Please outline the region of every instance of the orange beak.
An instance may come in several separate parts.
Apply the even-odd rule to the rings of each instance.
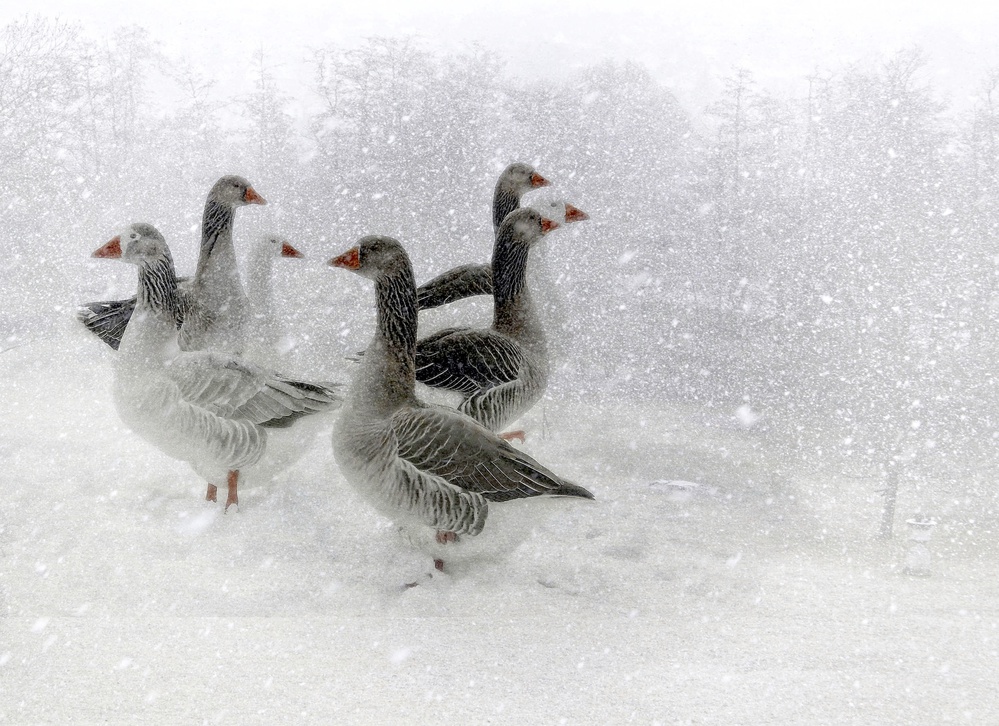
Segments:
[[[530,178],[530,182],[532,187],[537,188],[551,185],[551,182],[550,182],[537,172],[533,172]]]
[[[570,204],[566,203],[565,206],[565,222],[567,223],[587,220],[590,218],[588,214]]]
[[[360,267],[359,248],[355,247],[332,259],[328,262],[331,266],[344,268],[350,270],[356,270]]]
[[[541,222],[542,232],[543,235],[553,230],[558,228],[560,226],[558,223],[546,218],[542,218]]]
[[[244,202],[248,204],[256,204],[263,205],[267,204],[266,200],[261,196],[251,187],[248,186],[244,194]]]
[[[287,242],[283,242],[280,255],[283,257],[296,258],[304,258],[304,255]]]
[[[113,239],[92,253],[91,257],[98,258],[121,258],[122,254],[120,236],[115,236]]]

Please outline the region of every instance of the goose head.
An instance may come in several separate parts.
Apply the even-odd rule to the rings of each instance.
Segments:
[[[280,257],[300,259],[306,257],[286,240],[287,239],[279,235],[273,234],[267,234],[260,237],[256,248],[259,256],[276,258]]]
[[[558,200],[547,199],[533,201],[529,206],[542,214],[542,216],[560,223],[570,223],[588,220],[590,218],[588,214],[571,204],[563,200]]]
[[[235,175],[227,175],[220,178],[213,186],[209,192],[209,198],[226,205],[234,207],[250,204],[256,204],[263,205],[267,204],[266,200],[255,191],[248,180],[241,176]]]
[[[127,262],[141,266],[165,259],[171,259],[170,251],[165,240],[162,235],[153,225],[146,223],[135,223],[130,225],[124,233],[115,237],[107,243],[92,253],[92,257],[99,258],[120,259]]]
[[[519,196],[533,189],[551,185],[551,183],[535,170],[530,164],[515,162],[506,167],[499,177],[498,186],[503,190]]]
[[[357,273],[372,280],[402,272],[410,266],[409,258],[400,242],[390,237],[374,235],[362,238],[356,246],[329,261],[330,266],[343,268]]]
[[[543,215],[533,208],[525,207],[510,213],[504,220],[497,234],[497,243],[501,240],[507,244],[528,247],[540,240],[543,236],[562,225],[552,219]]]

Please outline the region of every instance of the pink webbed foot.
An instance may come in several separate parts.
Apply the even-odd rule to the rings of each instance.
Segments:
[[[526,439],[525,431],[521,430],[516,430],[514,431],[506,432],[499,434],[500,438],[507,441],[519,440],[520,443],[525,443]]]

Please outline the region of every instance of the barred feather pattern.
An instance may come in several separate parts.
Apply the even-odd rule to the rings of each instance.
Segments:
[[[184,350],[199,350],[207,346],[211,340],[210,331],[217,332],[231,325],[233,329],[216,348],[241,352],[245,330],[243,318],[249,317],[246,299],[236,268],[231,236],[236,208],[213,197],[210,192],[204,207],[201,245],[195,280],[181,279],[178,325],[181,329],[181,345]],[[94,334],[115,350],[119,348],[122,336],[135,307],[135,297],[122,300],[84,303],[77,309],[77,319]],[[218,286],[216,294],[205,299],[202,281],[210,272],[217,247],[222,247],[222,257],[232,257],[222,261],[231,270],[219,280],[212,280],[210,284]],[[220,315],[220,308],[228,303],[235,309]]]
[[[82,304],[77,309],[76,317],[87,329],[114,350],[118,350],[123,335],[135,307],[136,298],[132,297],[124,300],[110,301],[95,301]]]
[[[124,332],[136,306],[137,297],[133,296],[122,300],[89,302],[78,306],[76,317],[87,329],[114,350],[118,350]],[[177,326],[180,329],[189,307],[189,300],[191,279],[187,277],[178,277],[176,294],[178,299]]]
[[[494,325],[497,329],[509,328],[514,334],[527,322],[525,318],[532,310],[528,299],[523,298],[526,294],[528,254],[530,248],[526,245],[513,243],[509,240],[497,238],[493,259]]]
[[[243,468],[258,462],[267,442],[266,428],[286,428],[304,416],[339,408],[343,398],[334,384],[315,384],[292,380],[234,360],[224,360],[221,356],[205,351],[182,353],[160,368],[134,365],[135,356],[129,354],[127,337],[121,355],[116,358],[116,401],[121,417],[139,433],[171,456],[220,471]]]
[[[257,462],[263,454],[266,444],[266,431],[248,420],[226,418],[178,397],[175,388],[162,381],[141,380],[120,372],[115,378],[114,399],[120,418],[139,435],[173,458],[189,462],[210,481],[221,481],[226,471],[245,468]]]
[[[399,455],[398,441],[390,419],[372,420],[360,417],[348,409],[337,419],[334,429],[334,455],[341,471],[351,484],[377,509],[394,520],[413,521],[439,530],[474,535],[482,530],[488,514],[488,504],[482,495],[460,489],[443,478],[421,470]]]
[[[564,495],[587,496],[579,487],[559,477],[530,457],[463,416],[445,408],[425,406],[419,406],[398,411],[393,417],[393,430],[399,443],[399,455],[419,469],[443,478],[464,490],[482,495],[486,500],[499,502],[541,495]]]
[[[235,208],[231,205],[218,200],[209,195],[204,208],[202,226],[202,238],[198,265],[195,279],[198,279],[204,275],[211,256],[220,240],[224,242],[228,239],[231,243],[231,235],[235,214]]]
[[[543,341],[535,344],[534,352],[510,337],[492,330],[446,329],[419,341],[416,354],[417,379],[426,385],[460,393],[464,398],[458,409],[493,431],[500,431],[529,409],[546,389],[549,371]]]
[[[178,283],[172,256],[169,249],[164,248],[162,257],[145,262],[139,267],[139,283],[136,298],[136,307],[150,310],[174,320],[176,326],[181,314],[181,305],[178,294]],[[133,227],[140,228],[140,224]]]
[[[244,351],[250,323],[249,301],[240,279],[232,239],[232,228],[236,209],[232,204],[217,200],[210,194],[206,202],[203,219],[202,245],[197,270],[189,293],[186,297],[187,306],[179,338],[181,349],[191,351],[209,348],[241,355]]]
[[[375,294],[379,302],[376,325],[379,332],[368,352],[373,355],[370,366],[362,366],[363,384],[358,396],[364,396],[372,409],[381,414],[391,411],[400,404],[411,401],[414,397],[415,379],[416,318],[418,314],[412,268],[407,259],[405,267],[392,276],[383,276],[375,281]],[[379,390],[378,397],[372,398],[366,391]]]
[[[492,431],[502,431],[522,416],[541,398],[547,383],[547,374],[537,374],[533,369],[529,369],[515,381],[485,389],[467,398],[458,406],[458,410],[474,419]]]
[[[407,266],[396,275],[381,277],[376,282],[376,295],[378,299],[377,325],[385,341],[393,350],[398,351],[396,356],[405,367],[412,369],[417,340],[417,306],[412,266]]]
[[[429,386],[459,393],[467,397],[482,392],[499,384],[516,380],[520,373],[523,363],[523,352],[521,347],[508,337],[487,329],[445,328],[417,342],[416,365],[417,380]]]
[[[194,351],[171,361],[169,372],[183,398],[223,417],[245,419],[264,427],[284,428],[303,416],[337,408],[343,402],[338,383],[319,384],[293,380],[269,371],[247,362],[207,351]]]
[[[497,183],[494,193],[493,208],[493,221],[494,231],[498,229],[506,217],[512,212],[520,207],[521,197],[524,190],[518,189],[512,189],[505,185],[502,176]]]

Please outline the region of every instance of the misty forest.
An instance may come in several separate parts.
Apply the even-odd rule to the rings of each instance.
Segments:
[[[632,607],[606,594],[641,569],[641,592],[671,593],[698,616],[746,607],[764,574],[739,579],[755,542],[859,558],[900,587],[938,587],[952,563],[994,562],[999,524],[999,383],[999,70],[982,68],[977,97],[957,111],[932,83],[925,51],[907,46],[870,63],[815,69],[790,97],[775,95],[741,66],[718,78],[719,94],[707,106],[687,107],[643,66],[633,61],[603,61],[546,79],[515,77],[500,54],[473,45],[459,53],[443,53],[418,37],[361,37],[351,46],[302,47],[293,84],[267,45],[245,51],[245,88],[230,92],[212,72],[162,50],[154,31],[130,25],[97,39],[62,21],[31,16],[0,29],[0,234],[3,238],[0,360],[17,413],[4,413],[0,460],[28,473],[22,447],[75,446],[86,460],[92,418],[113,410],[98,385],[111,353],[74,319],[79,303],[135,294],[135,270],[91,260],[90,253],[131,222],[150,221],[164,233],[182,275],[194,269],[203,196],[221,174],[241,173],[269,203],[239,214],[236,248],[263,228],[276,229],[306,253],[312,267],[281,266],[274,281],[285,323],[298,337],[285,362],[298,373],[348,380],[351,355],[368,345],[374,313],[371,288],[323,265],[367,233],[391,234],[410,251],[418,284],[460,263],[487,259],[491,247],[490,198],[498,173],[512,161],[529,162],[553,184],[542,193],[584,209],[590,220],[552,235],[531,263],[551,336],[553,370],[543,402],[525,419],[526,450],[628,513],[625,523],[576,512],[541,528],[513,586],[500,573],[479,581],[479,598],[509,590],[522,602],[537,582],[544,598],[567,592],[574,614],[602,598],[624,613]],[[201,505],[181,465],[170,478],[158,473],[154,450],[137,440],[131,446],[154,459],[137,467],[107,454],[117,484],[74,485],[73,498],[98,497],[101,506],[133,506],[130,538],[155,533],[162,508]],[[569,722],[626,722],[621,713],[640,713],[635,722],[783,722],[773,701],[675,701],[638,673],[628,710],[615,715],[610,700],[586,711],[558,702]],[[80,430],[63,429],[28,392],[38,365],[97,384],[93,391],[80,382]],[[26,545],[33,525],[22,518],[31,498],[23,486],[1,508],[0,554],[9,573],[45,560]],[[299,515],[346,486],[331,477],[324,483],[252,493],[232,528],[265,516],[268,502]],[[929,722],[970,712],[979,724],[995,698],[973,684],[951,698],[938,661],[916,689],[938,694]],[[909,518],[933,519],[933,578],[899,580]],[[794,711],[786,722],[837,722],[856,715],[829,675],[830,703]],[[300,598],[316,611],[331,598],[369,612],[347,596],[352,580],[334,565],[314,565],[341,584]],[[488,298],[420,317],[421,328],[489,314]],[[37,340],[70,339],[71,359],[38,361]],[[671,479],[702,485],[694,498],[647,493]],[[413,641],[385,656],[398,671],[430,647]],[[37,629],[39,612],[17,605],[17,588],[8,584],[6,611]],[[429,585],[405,592],[416,611],[438,613]],[[695,644],[694,625],[663,605],[660,613]],[[502,716],[532,722],[528,696],[521,696]],[[692,558],[673,569],[649,554],[657,547]],[[978,641],[996,672],[994,601],[990,636]],[[3,712],[28,714],[41,700],[11,698]],[[319,519],[299,528],[309,541],[328,542]],[[863,692],[851,704],[880,709],[885,693]],[[545,536],[584,554],[544,554]],[[586,546],[626,568],[599,570]],[[709,540],[724,553],[716,563],[693,542]],[[564,573],[522,573],[563,558]],[[222,535],[254,549],[254,532]],[[369,564],[391,556],[378,546],[360,558]],[[0,644],[8,670],[22,651]],[[214,598],[201,579],[191,602]],[[290,614],[292,596],[275,597],[276,610]],[[962,585],[970,603],[977,586],[969,573]],[[457,581],[447,598],[474,597]],[[158,500],[140,480],[157,475]],[[744,672],[731,687],[753,687]],[[303,463],[308,482],[319,464]],[[723,676],[717,663],[704,678]]]

